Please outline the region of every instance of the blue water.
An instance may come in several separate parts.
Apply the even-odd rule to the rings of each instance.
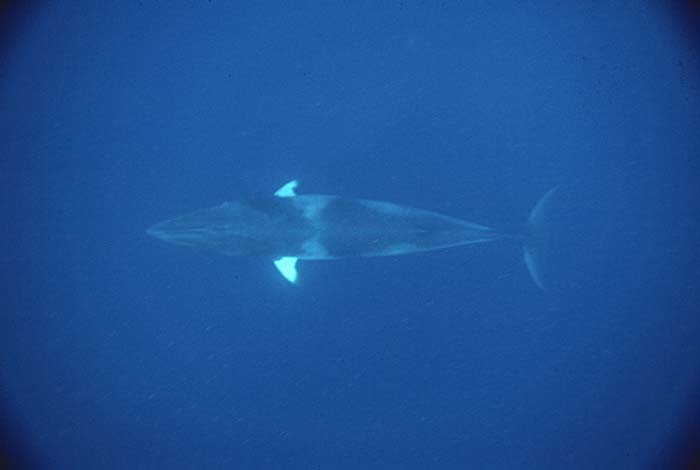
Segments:
[[[0,466],[47,469],[515,469],[698,468],[700,360],[698,183],[700,175],[700,22],[690,7],[654,1],[626,2],[88,2],[79,0],[3,8],[0,55],[0,196],[3,287],[0,308]],[[380,199],[428,209],[509,231],[524,231],[528,212],[545,190],[560,185],[549,220],[548,290],[542,293],[529,278],[518,242],[509,241],[402,257],[300,263],[300,286],[286,284],[269,260],[228,257],[167,245],[145,235],[146,228],[164,218],[229,200],[269,194],[293,177],[301,179],[300,191]]]

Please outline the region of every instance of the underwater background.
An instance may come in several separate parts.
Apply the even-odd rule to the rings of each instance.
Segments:
[[[700,267],[698,193],[700,177],[700,30],[696,3],[650,1],[573,2],[393,1],[381,2],[77,1],[14,2],[0,7],[0,204],[3,289],[0,298],[0,468],[73,469],[229,468],[238,469],[643,469],[700,468]],[[526,231],[528,211],[545,191],[559,185],[548,222],[547,290],[543,292],[529,278],[517,240],[398,257],[301,263],[299,286],[288,285],[267,259],[233,258],[162,244],[144,232],[158,220],[226,201],[267,195],[296,177],[301,191],[385,200],[432,210],[515,233]]]

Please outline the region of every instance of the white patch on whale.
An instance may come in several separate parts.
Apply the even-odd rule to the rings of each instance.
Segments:
[[[281,187],[273,194],[278,197],[292,197],[296,196],[296,188],[298,185],[298,180],[293,180],[288,182]]]
[[[275,266],[286,280],[293,284],[296,282],[298,275],[296,267],[296,264],[298,260],[296,257],[282,257],[274,261]]]
[[[302,254],[300,257],[304,259],[328,259],[329,256],[327,251],[320,241],[320,237],[317,236],[310,239],[303,243],[302,248]]]

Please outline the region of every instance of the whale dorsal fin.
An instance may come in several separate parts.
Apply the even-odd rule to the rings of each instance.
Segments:
[[[293,180],[288,182],[278,189],[274,194],[275,196],[280,197],[292,197],[296,196],[296,188],[298,185],[298,180]]]
[[[299,258],[293,257],[282,257],[274,261],[275,266],[286,280],[295,285],[297,278],[297,274],[296,264]]]

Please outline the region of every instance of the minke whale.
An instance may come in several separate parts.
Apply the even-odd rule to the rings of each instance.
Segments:
[[[508,239],[522,243],[525,263],[534,282],[541,288],[545,288],[541,263],[544,246],[543,221],[555,187],[543,195],[532,210],[529,217],[530,234],[525,235],[502,233],[491,228],[430,211],[408,207],[388,202],[317,194],[297,194],[297,179],[285,184],[270,197],[242,202],[229,202],[160,222],[149,228],[147,234],[163,241],[177,245],[209,249],[230,256],[257,256],[271,260],[285,279],[293,284],[298,282],[297,264],[299,260],[327,260],[400,255]]]

